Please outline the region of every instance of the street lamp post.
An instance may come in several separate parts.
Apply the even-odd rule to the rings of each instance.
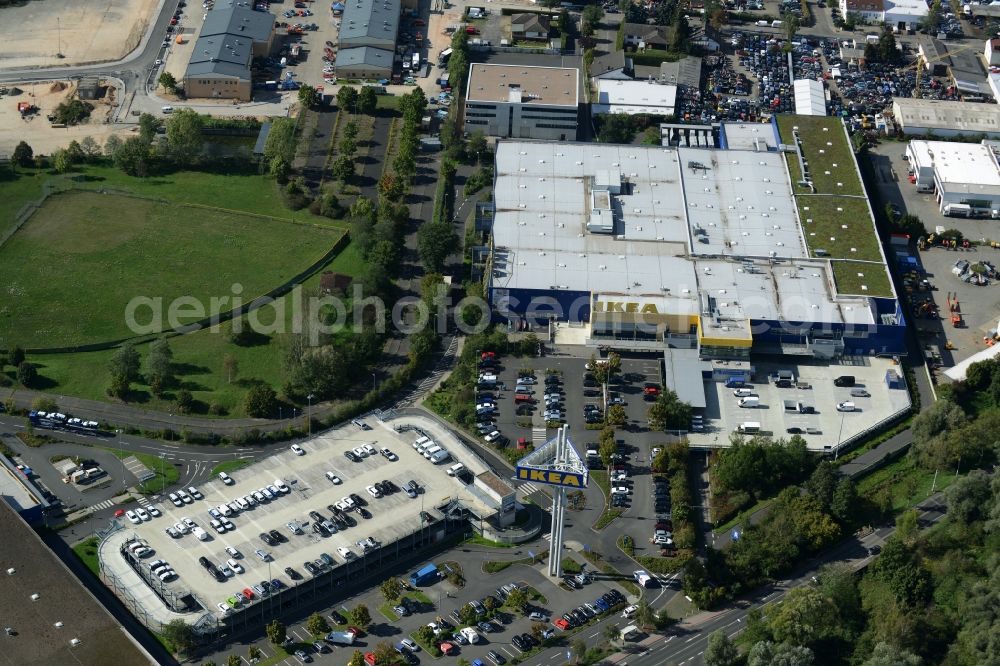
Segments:
[[[839,457],[839,450],[841,446],[842,436],[842,432],[844,424],[844,420],[846,416],[846,412],[842,412],[841,424],[839,429],[838,434],[837,442],[835,450],[835,462]]]
[[[373,394],[377,389],[377,376],[375,372],[372,373],[373,386],[372,390]]]
[[[311,435],[311,400],[313,399],[314,395],[310,393],[307,396],[307,432],[310,437]]]
[[[127,491],[127,484],[125,476],[126,469],[124,453],[123,440],[122,438],[123,430],[117,428],[116,433],[118,437],[119,455],[122,466],[122,492]]]

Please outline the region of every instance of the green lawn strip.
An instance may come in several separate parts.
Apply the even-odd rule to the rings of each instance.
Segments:
[[[607,472],[603,470],[591,470],[589,477],[601,490],[604,495],[605,501],[605,505],[604,510],[597,520],[593,525],[593,529],[599,530],[604,528],[616,519],[622,515],[623,511],[617,508],[612,508],[607,505],[608,499],[611,495],[609,481]]]
[[[564,574],[579,574],[582,570],[581,565],[575,560],[569,557],[567,557],[562,560],[561,564],[562,570]]]
[[[604,573],[616,577],[615,581],[631,593],[637,596],[641,595],[641,590],[638,585],[613,566],[603,561],[600,555],[593,551],[586,551],[582,554],[590,563],[599,569]]]
[[[98,537],[91,537],[72,546],[72,550],[85,566],[97,577],[99,577],[99,564],[97,552]]]
[[[36,201],[42,196],[44,183],[49,177],[47,172],[35,170],[26,170],[19,168],[16,174],[12,176],[6,173],[0,177],[0,237],[3,237],[15,222],[15,217],[26,203]]]
[[[484,561],[482,568],[483,572],[489,574],[493,574],[501,572],[511,566],[516,564],[533,565],[546,559],[548,555],[548,551],[536,554],[533,558],[529,557],[510,560],[499,561],[489,560]]]
[[[804,157],[808,163],[813,183],[819,193],[863,195],[864,190],[857,172],[852,148],[844,131],[842,121],[836,117],[819,117],[781,115],[777,117],[782,143],[790,145],[794,143],[793,128],[798,127]],[[788,154],[787,159],[795,162],[797,171],[797,157],[793,154]]]
[[[606,527],[611,523],[622,515],[623,511],[617,508],[606,508],[597,521],[593,524],[593,529],[598,530],[604,529]]]
[[[244,459],[239,459],[237,460],[225,461],[214,466],[211,471],[211,476],[216,476],[221,472],[230,473],[236,471],[252,464],[254,460]]]
[[[871,473],[859,482],[857,488],[859,495],[873,501],[882,493],[888,492],[891,500],[891,508],[893,512],[899,512],[910,508],[930,495],[932,486],[937,491],[941,491],[948,487],[956,478],[955,473],[948,471],[940,471],[935,482],[935,472],[922,469],[916,465],[911,457],[907,456],[899,460]]]
[[[736,526],[746,521],[750,515],[759,510],[763,509],[774,501],[774,497],[761,500],[737,513],[734,516],[724,523],[715,527],[713,531],[717,533],[724,533]]]
[[[636,556],[634,537],[627,535],[620,535],[616,542],[619,549],[624,553],[635,560],[648,572],[658,574],[670,574],[682,569],[693,554],[686,551],[679,551],[677,556],[668,558],[660,556]],[[626,543],[625,538],[631,539],[630,543]]]
[[[153,329],[165,329],[232,308],[232,284],[240,284],[240,300],[245,303],[290,279],[328,251],[344,234],[339,230],[233,213],[161,204],[149,200],[86,192],[54,194],[0,250],[0,258],[11,278],[0,296],[0,313],[16,312],[18,316],[0,316],[0,339],[28,341],[34,347],[74,345],[128,337],[141,332],[127,324],[127,306],[138,297],[155,301],[135,312],[135,322]],[[171,305],[180,297],[191,297],[196,307],[177,308],[173,323],[169,322]],[[81,294],[88,294],[84,307]]]
[[[394,622],[400,619],[400,616],[392,610],[394,603],[386,602],[378,606],[378,611],[390,622]]]
[[[548,602],[546,597],[540,593],[537,589],[531,586],[527,586],[525,591],[530,601],[534,601],[542,605],[547,605]]]
[[[479,535],[474,535],[466,540],[462,543],[469,545],[476,545],[497,548],[509,549],[514,547],[514,545],[495,541],[485,538]]]
[[[378,607],[379,612],[391,622],[395,622],[399,619],[399,615],[393,611],[393,607],[400,604],[403,598],[408,598],[426,605],[433,605],[433,603],[427,595],[419,591],[412,591],[401,595],[400,599],[395,602],[386,602]]]
[[[819,195],[801,195],[795,196],[805,240],[811,256],[817,256],[815,251],[821,248],[830,258],[881,262],[882,258],[879,249],[879,240],[865,199],[861,198]]]
[[[144,494],[152,494],[160,492],[164,488],[170,486],[179,480],[180,472],[172,463],[154,455],[113,449],[106,449],[118,458],[123,459],[134,456],[155,474],[155,477],[144,482],[138,487],[140,492]]]
[[[892,298],[892,291],[889,276],[884,266],[870,263],[846,261],[830,261],[838,293],[844,295],[853,295]]]

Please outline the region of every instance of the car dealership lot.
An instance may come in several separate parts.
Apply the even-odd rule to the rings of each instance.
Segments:
[[[441,516],[433,507],[459,494],[466,485],[446,473],[447,464],[433,465],[411,447],[419,433],[408,431],[400,433],[370,417],[371,431],[350,425],[302,443],[303,455],[287,449],[250,467],[232,472],[233,485],[214,479],[198,488],[205,498],[175,507],[168,499],[159,506],[165,515],[137,525],[127,524],[102,544],[101,557],[120,579],[126,581],[145,606],[171,615],[150,587],[141,581],[117,550],[127,539],[142,538],[155,553],[139,561],[146,567],[150,561],[166,560],[179,576],[162,587],[168,595],[192,594],[204,607],[220,616],[226,614],[216,606],[242,590],[275,578],[288,587],[297,584],[283,570],[291,566],[304,581],[312,578],[303,563],[322,563],[324,554],[334,561],[322,569],[335,568],[364,554],[357,542],[371,537],[383,547],[420,529],[427,519],[438,520]],[[209,510],[264,487],[283,484],[289,491],[228,517],[236,529],[219,534],[209,526]],[[328,509],[353,493],[361,498],[370,520],[355,511],[345,514],[356,524],[325,538],[312,530],[316,514],[329,521],[334,511]],[[220,583],[198,559],[204,556],[213,565],[223,565],[232,555],[226,552],[226,546],[236,549],[243,556],[236,559],[244,571]],[[414,499],[401,490],[377,499],[365,488],[389,479],[400,489],[413,479],[422,490]],[[433,435],[478,474],[482,463],[462,450],[443,430]],[[368,445],[376,449],[389,448],[399,459],[392,462],[378,452],[354,463],[344,457],[344,451]],[[207,532],[203,541],[190,532],[174,539],[164,530],[187,517]],[[286,540],[276,545],[266,545],[259,534],[275,530]],[[325,474],[330,470],[343,481],[335,485]],[[259,550],[268,555],[266,561],[255,552]],[[302,533],[293,533],[292,524]]]

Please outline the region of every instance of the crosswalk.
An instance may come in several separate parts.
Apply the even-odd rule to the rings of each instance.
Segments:
[[[518,486],[518,490],[520,490],[526,496],[533,494],[537,492],[541,492],[541,489],[534,485],[533,483],[527,482],[528,483],[523,483]]]
[[[92,512],[96,512],[104,509],[109,508],[116,503],[112,499],[108,499],[90,507]]]

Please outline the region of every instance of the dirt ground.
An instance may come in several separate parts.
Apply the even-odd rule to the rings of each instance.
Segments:
[[[89,121],[81,125],[63,128],[53,128],[46,117],[63,101],[75,92],[75,83],[56,84],[45,82],[36,84],[18,84],[23,94],[16,96],[6,95],[0,98],[0,154],[10,154],[19,141],[25,140],[31,146],[36,154],[50,154],[57,149],[65,147],[74,139],[78,141],[89,135],[100,145],[113,133],[127,135],[131,128],[111,125],[104,122],[112,108],[107,99],[88,102],[94,105]],[[17,109],[18,103],[27,101],[39,107],[39,112],[23,119]]]
[[[155,0],[46,0],[42,2],[28,2],[20,6],[11,6],[0,9],[0,62],[4,68],[15,69],[19,68],[60,65],[74,65],[119,59],[134,49],[139,43],[159,3]],[[65,58],[58,58],[60,51]]]

